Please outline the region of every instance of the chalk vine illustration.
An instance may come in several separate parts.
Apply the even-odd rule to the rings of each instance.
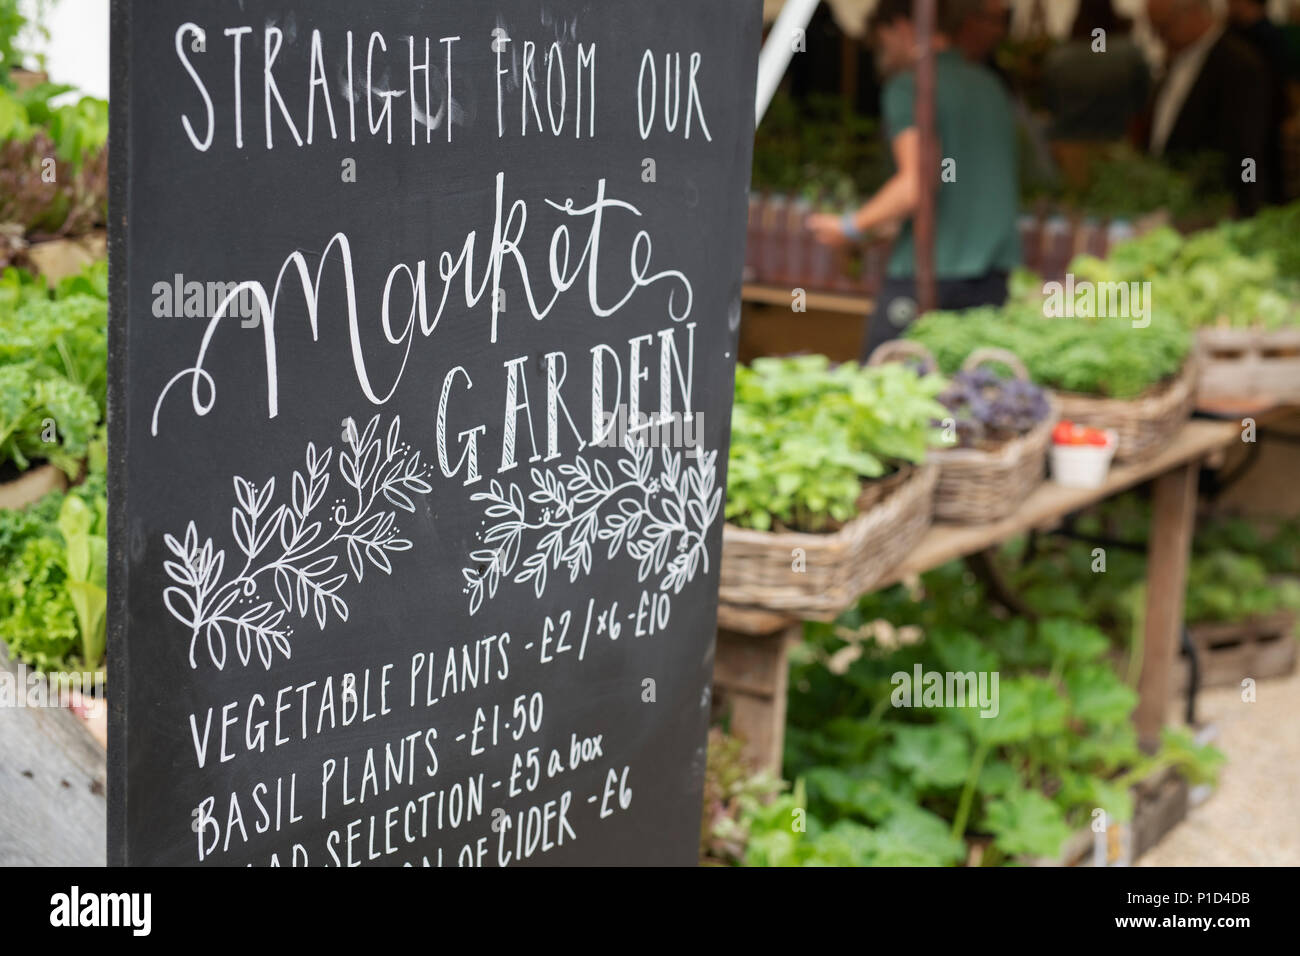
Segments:
[[[544,593],[550,572],[567,567],[570,582],[591,571],[593,551],[599,541],[607,543],[606,556],[612,561],[621,551],[639,562],[638,580],[644,581],[652,574],[663,574],[658,588],[678,594],[702,567],[707,572],[709,559],[704,536],[719,514],[723,491],[716,487],[716,452],[699,452],[693,465],[683,465],[683,452],[661,447],[657,474],[653,448],[629,438],[617,463],[619,479],[602,460],[590,462],[579,456],[555,469],[530,469],[531,489],[527,492],[517,484],[491,481],[488,491],[473,494],[470,500],[484,502],[485,517],[498,520],[479,535],[481,542],[490,546],[470,553],[474,566],[463,569],[471,615],[477,612],[486,598],[494,598],[503,580],[510,579],[519,584],[531,582],[538,598]],[[526,548],[531,551],[520,564],[520,556]]]
[[[360,583],[369,564],[385,574],[393,573],[389,553],[411,550],[411,541],[398,536],[397,511],[415,512],[414,496],[432,492],[420,454],[400,439],[400,417],[395,417],[381,436],[379,415],[374,416],[360,434],[351,419],[346,420],[342,448],[336,458],[332,446],[319,451],[314,443],[307,444],[304,469],[292,472],[290,501],[275,504],[276,479],[272,477],[261,487],[240,476],[232,478],[237,505],[231,509],[231,532],[244,565],[231,577],[224,577],[228,552],[201,538],[194,522],[189,522],[182,540],[168,533],[163,540],[175,559],[163,562],[167,576],[175,583],[165,589],[163,599],[171,615],[191,630],[189,664],[197,669],[196,651],[202,638],[213,666],[224,670],[231,638],[240,663],[247,667],[255,653],[268,671],[277,653],[290,658],[293,615],[306,620],[310,613],[323,631],[331,614],[345,622],[350,611],[342,592],[350,577]],[[347,491],[327,503],[333,461]],[[268,594],[273,579],[275,595]]]

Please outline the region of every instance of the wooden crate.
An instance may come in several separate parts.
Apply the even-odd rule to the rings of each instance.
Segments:
[[[1281,404],[1300,401],[1300,328],[1272,330],[1207,328],[1198,331],[1197,342],[1201,370],[1197,390],[1197,405],[1209,405],[1269,401]]]
[[[1294,672],[1297,658],[1297,643],[1294,635],[1295,617],[1289,613],[1280,613],[1239,622],[1197,624],[1190,627],[1190,637],[1198,652],[1200,687],[1238,686],[1243,678],[1257,679],[1284,676]],[[1176,685],[1183,694],[1188,691],[1190,679],[1190,663],[1185,656],[1177,661]]]
[[[1156,845],[1171,830],[1186,818],[1190,803],[1189,799],[1190,789],[1185,779],[1168,767],[1133,786],[1134,814],[1132,821],[1123,824],[1111,822],[1104,835],[1095,834],[1089,827],[1079,831],[1065,843],[1057,860],[1035,859],[1021,861],[1032,866],[1097,866],[1098,840],[1104,840],[1103,849],[1108,866],[1129,866]]]
[[[1160,842],[1175,826],[1186,818],[1189,807],[1189,786],[1186,780],[1173,771],[1168,769],[1164,774],[1138,785],[1139,794],[1135,811],[1131,844],[1132,860],[1136,860]]]

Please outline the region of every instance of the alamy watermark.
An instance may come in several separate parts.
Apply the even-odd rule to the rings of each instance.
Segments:
[[[624,447],[630,442],[646,447],[687,448],[687,457],[697,457],[703,425],[702,412],[679,413],[675,412],[647,415],[639,411],[631,412],[626,405],[619,404],[614,412],[602,411],[592,444],[597,447]]]
[[[50,899],[51,910],[48,923],[54,928],[118,928],[129,929],[135,937],[149,936],[151,932],[152,895],[148,892],[84,892],[74,884],[67,893],[55,893]]]
[[[1131,318],[1133,328],[1147,328],[1151,321],[1151,282],[1108,282],[1076,281],[1074,274],[1066,274],[1064,283],[1052,280],[1043,285],[1043,313],[1048,318]]]
[[[999,714],[999,671],[951,672],[923,671],[921,664],[916,663],[911,674],[902,670],[892,675],[891,682],[894,686],[890,699],[894,707],[938,708],[979,707],[981,718],[993,718]]]
[[[77,705],[86,707],[87,716],[96,717],[105,711],[105,678],[103,672],[36,672],[19,663],[15,671],[0,667],[0,708],[65,708]]]
[[[152,313],[155,318],[194,318],[209,319],[217,315],[224,305],[224,315],[239,319],[242,328],[258,328],[261,323],[261,310],[259,300],[251,287],[234,282],[188,280],[178,272],[170,281],[157,281],[152,288],[153,300]]]

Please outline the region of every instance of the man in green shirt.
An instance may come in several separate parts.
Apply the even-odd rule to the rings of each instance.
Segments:
[[[1020,263],[1017,160],[1013,109],[1000,83],[990,70],[967,61],[949,40],[966,9],[952,0],[940,0],[938,29],[934,38],[936,102],[935,110],[940,168],[923,173],[937,179],[934,259],[939,309],[959,309],[1005,302],[1008,272]],[[878,345],[897,336],[917,315],[912,219],[918,207],[922,178],[918,130],[915,124],[917,42],[913,28],[911,0],[881,0],[867,27],[882,71],[890,77],[882,92],[882,114],[897,169],[889,181],[859,209],[841,216],[815,214],[808,223],[820,241],[834,245],[850,243],[887,224],[902,223],[866,335],[863,359]]]

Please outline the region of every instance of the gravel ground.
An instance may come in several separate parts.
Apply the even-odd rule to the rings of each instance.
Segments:
[[[1139,860],[1137,866],[1300,866],[1300,672],[1286,678],[1259,681],[1254,703],[1242,702],[1240,688],[1218,688],[1201,692],[1198,698],[1198,720],[1218,725],[1218,737],[1213,741],[1228,757],[1215,793],[1203,804],[1190,810],[1189,817]],[[1170,723],[1182,721],[1179,713],[1171,712]]]

